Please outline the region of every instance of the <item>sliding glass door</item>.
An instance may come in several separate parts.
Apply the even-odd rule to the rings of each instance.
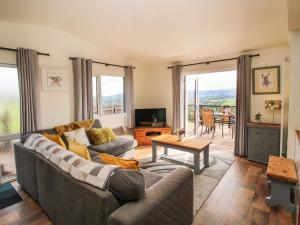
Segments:
[[[185,76],[185,124],[186,136],[190,137],[193,136],[198,135],[198,130],[200,120],[199,111],[199,96],[198,85],[198,81],[197,77],[193,76]]]
[[[7,181],[14,179],[16,174],[14,154],[13,145],[14,141],[19,138],[20,126],[20,113],[19,94],[19,90],[17,70],[16,66],[6,65],[0,65],[0,184]]]
[[[236,110],[236,71],[232,70],[233,71],[226,71],[207,73],[191,75],[186,75],[184,80],[185,82],[185,102],[184,111],[185,119],[184,123],[187,136],[193,136],[195,135],[200,136],[201,131],[200,126],[201,119],[200,110],[202,108],[208,108],[213,110],[213,115],[215,119],[215,122],[220,124],[220,118],[229,114],[234,117]],[[228,133],[226,129],[222,135],[222,136]]]

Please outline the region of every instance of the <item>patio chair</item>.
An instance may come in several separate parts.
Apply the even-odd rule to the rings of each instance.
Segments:
[[[214,111],[211,109],[207,108],[204,108],[200,109],[200,114],[202,118],[201,123],[201,134],[200,134],[202,137],[202,134],[206,133],[208,133],[208,135],[211,131],[213,132],[212,139],[214,138],[215,130],[216,130],[215,121]],[[203,132],[203,127],[205,127],[205,129],[204,133]]]
[[[224,137],[224,125],[228,125],[229,130],[229,134],[231,131],[232,135],[232,139],[234,134],[235,128],[235,120],[233,116],[231,115],[223,115],[225,116],[221,116],[221,123],[222,133],[222,137]]]

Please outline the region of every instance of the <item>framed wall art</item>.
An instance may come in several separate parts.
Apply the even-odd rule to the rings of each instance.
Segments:
[[[66,69],[56,68],[43,68],[41,69],[42,81],[42,90],[45,91],[68,91],[69,85],[69,79],[68,72]]]
[[[252,71],[252,82],[253,94],[280,94],[280,66],[271,66],[269,67],[253,68]]]

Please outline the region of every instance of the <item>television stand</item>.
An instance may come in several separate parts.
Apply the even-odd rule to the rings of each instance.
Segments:
[[[151,145],[151,143],[152,143],[150,139],[154,137],[158,136],[162,134],[172,134],[172,131],[170,127],[148,127],[144,126],[146,127],[140,127],[134,128],[134,137],[137,141],[139,146]]]
[[[164,127],[164,123],[160,122],[151,122],[143,121],[139,123],[144,127]]]

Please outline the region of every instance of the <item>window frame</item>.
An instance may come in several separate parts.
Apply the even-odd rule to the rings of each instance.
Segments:
[[[125,99],[125,79],[124,75],[117,75],[107,74],[101,73],[103,74],[93,74],[92,77],[93,79],[95,76],[96,80],[96,102],[97,114],[94,113],[94,109],[93,112],[94,117],[99,117],[113,115],[118,115],[126,113],[126,109],[125,104],[126,104]],[[102,76],[119,77],[121,77],[123,80],[123,108],[122,112],[119,113],[114,109],[112,114],[103,115],[102,100],[102,95],[101,82],[101,78]],[[93,110],[94,108],[94,103],[93,105]]]

